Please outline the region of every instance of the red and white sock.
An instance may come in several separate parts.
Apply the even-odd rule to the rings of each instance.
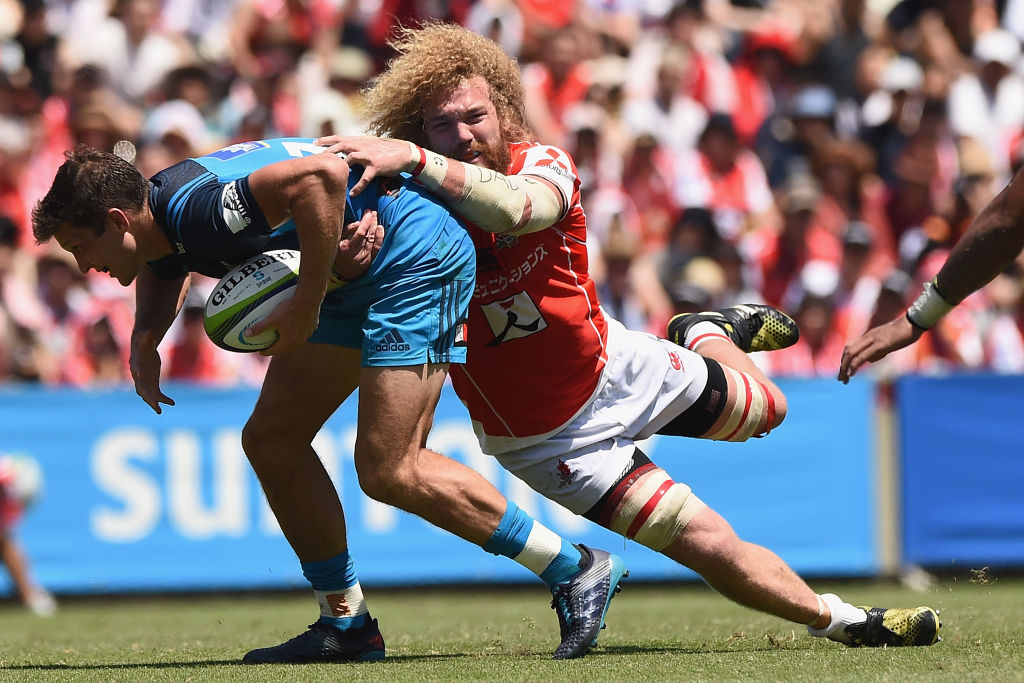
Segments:
[[[695,351],[701,343],[714,339],[732,342],[727,333],[718,325],[712,322],[706,320],[693,324],[687,331],[683,340],[683,346],[690,350]]]

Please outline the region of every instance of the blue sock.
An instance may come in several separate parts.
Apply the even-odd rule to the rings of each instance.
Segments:
[[[369,618],[352,560],[347,550],[330,559],[314,562],[300,562],[302,570],[307,580],[311,583],[321,608],[320,621],[341,630],[361,627]]]
[[[579,571],[581,553],[576,547],[539,523],[521,509],[512,501],[508,501],[506,511],[490,539],[484,544],[483,549],[493,554],[509,557],[537,574],[549,587],[567,580]]]

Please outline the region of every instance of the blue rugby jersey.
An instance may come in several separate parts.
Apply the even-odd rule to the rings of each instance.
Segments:
[[[289,219],[281,226],[270,226],[253,198],[248,179],[249,174],[271,163],[324,151],[308,138],[282,138],[233,144],[204,156],[186,160],[157,173],[151,180],[149,203],[152,212],[175,252],[149,264],[160,277],[175,278],[194,271],[218,279],[234,266],[248,258],[271,249],[300,247],[293,220]],[[423,200],[421,190],[407,178],[377,179],[356,198],[347,197],[345,223],[355,221],[365,208],[377,209],[381,224],[392,226],[425,210],[434,222],[448,217],[448,212],[434,200]],[[359,179],[362,168],[357,166],[350,173],[349,188]],[[401,187],[415,191],[402,193],[401,208],[393,205]],[[385,222],[386,211],[391,222]]]

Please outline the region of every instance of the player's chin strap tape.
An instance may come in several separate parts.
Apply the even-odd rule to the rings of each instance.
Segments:
[[[664,470],[649,462],[631,472],[616,485],[596,521],[604,526],[657,551],[661,551],[670,545],[705,504],[693,494],[687,485],[674,482]]]
[[[563,211],[561,197],[549,187],[534,179],[520,176],[507,176],[485,168],[453,160],[410,143],[411,149],[410,172],[417,181],[433,191],[440,189],[448,174],[449,164],[459,164],[463,167],[465,180],[459,199],[451,204],[460,215],[481,228],[490,232],[518,235],[538,231],[550,226],[560,219]]]
[[[937,278],[923,286],[924,290],[908,309],[906,313],[907,319],[916,327],[922,330],[927,330],[934,326],[941,318],[954,308],[954,304],[949,303],[938,290]]]

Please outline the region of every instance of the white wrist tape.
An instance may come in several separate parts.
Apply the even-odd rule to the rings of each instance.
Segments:
[[[460,164],[463,168],[465,181],[463,188],[449,188],[460,195],[450,202],[460,215],[481,228],[490,232],[518,235],[537,231],[549,227],[560,219],[563,211],[561,198],[558,193],[536,179],[519,176],[507,176],[485,168],[448,159],[441,155],[413,145],[414,165],[411,173],[416,180],[435,192],[442,186],[448,173],[449,164]]]
[[[924,290],[909,308],[906,313],[907,318],[913,325],[926,330],[932,327],[955,306],[945,300],[938,291],[935,280],[924,285]]]
[[[448,168],[448,159],[444,156],[425,149],[410,142],[412,157],[412,167],[409,172],[417,181],[432,191],[439,190],[447,174]]]

